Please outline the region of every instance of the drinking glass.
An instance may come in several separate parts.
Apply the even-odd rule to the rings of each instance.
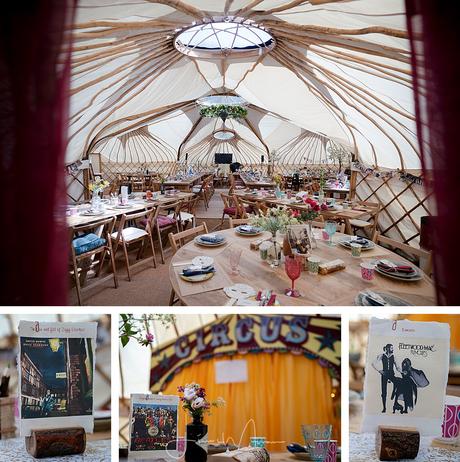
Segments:
[[[311,452],[311,457],[313,461],[318,462],[325,462],[328,455],[330,441],[328,440],[315,440],[314,445]]]
[[[231,269],[231,274],[235,275],[239,274],[238,266],[239,264],[242,251],[242,249],[238,249],[234,248],[235,249],[229,249],[229,261]]]
[[[334,246],[333,240],[333,236],[335,233],[337,229],[337,225],[335,221],[326,221],[324,228],[327,233],[328,233],[329,237],[329,244],[330,246]]]
[[[301,260],[291,256],[287,256],[285,262],[285,269],[288,276],[291,280],[291,288],[285,290],[285,294],[291,297],[300,297],[300,293],[294,288],[295,280],[299,278],[302,270],[302,264]]]

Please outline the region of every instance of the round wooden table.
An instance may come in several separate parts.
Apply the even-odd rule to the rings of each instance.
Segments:
[[[226,245],[212,248],[200,246],[191,241],[179,249],[170,262],[169,273],[171,284],[177,295],[184,305],[205,306],[225,306],[230,300],[224,292],[223,287],[238,283],[248,284],[257,291],[267,289],[273,290],[282,306],[298,305],[317,306],[354,305],[357,294],[362,290],[370,289],[376,292],[384,292],[398,297],[414,305],[436,305],[434,285],[431,279],[424,274],[420,281],[412,282],[401,282],[376,273],[374,280],[369,283],[361,278],[360,262],[383,258],[408,262],[400,256],[380,246],[362,253],[360,258],[351,257],[351,251],[339,245],[331,247],[325,241],[317,240],[318,247],[310,253],[326,261],[340,259],[344,261],[346,269],[327,275],[313,275],[304,270],[299,279],[295,281],[296,288],[300,291],[301,297],[295,298],[284,296],[284,290],[290,286],[291,282],[285,272],[284,262],[277,268],[272,268],[259,258],[259,252],[250,249],[250,243],[264,237],[270,237],[269,233],[255,237],[239,236],[233,228],[216,233],[226,236]],[[183,263],[190,262],[193,258],[202,255],[213,256],[216,266],[216,275],[212,279],[217,278],[226,284],[209,291],[205,283],[193,288],[196,283],[187,283],[180,280],[179,274],[184,266],[177,266]],[[243,250],[239,266],[239,275],[232,275],[228,262],[229,247],[237,247]],[[197,291],[200,293],[190,294],[181,292],[180,287]],[[334,236],[334,243],[345,236],[337,233]],[[213,285],[218,285],[216,280]]]

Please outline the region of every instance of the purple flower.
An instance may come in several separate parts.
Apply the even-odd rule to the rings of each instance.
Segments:
[[[154,340],[154,335],[151,333],[147,333],[146,336],[146,340],[148,343],[152,343]]]

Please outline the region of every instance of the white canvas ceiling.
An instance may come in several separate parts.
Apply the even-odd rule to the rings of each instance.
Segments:
[[[317,162],[326,159],[325,143],[330,138],[349,147],[366,164],[389,168],[419,169],[420,164],[416,134],[410,67],[410,53],[406,30],[403,0],[312,0],[308,1],[284,0],[80,0],[74,30],[74,47],[72,62],[70,137],[66,162],[72,162],[92,152],[99,152],[115,161],[133,161],[133,151],[140,162],[176,159],[178,152],[187,153],[198,162],[212,162],[214,152],[224,148],[236,152],[246,161],[257,162],[264,153],[276,149],[285,163]],[[176,51],[173,42],[177,31],[194,23],[225,15],[249,18],[266,28],[276,40],[276,46],[270,52],[253,57],[219,56],[213,59],[193,58]],[[247,121],[227,121],[226,126],[236,132],[235,140],[224,145],[213,138],[213,132],[222,126],[222,121],[214,119],[201,119],[195,102],[200,96],[232,92],[249,102]]]

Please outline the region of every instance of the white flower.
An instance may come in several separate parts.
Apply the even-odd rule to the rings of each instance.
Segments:
[[[191,403],[191,407],[194,409],[198,409],[204,407],[206,403],[204,399],[200,397],[198,397]]]
[[[196,391],[195,388],[187,387],[184,390],[184,398],[188,401],[190,401],[194,399],[196,395]]]

